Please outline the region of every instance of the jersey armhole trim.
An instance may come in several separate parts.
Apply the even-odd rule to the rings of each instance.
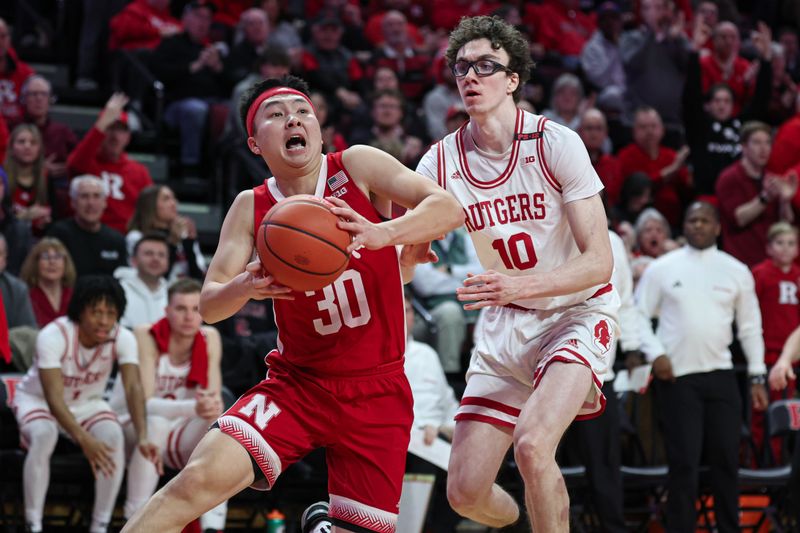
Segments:
[[[548,120],[546,117],[541,117],[537,126],[537,131],[541,131],[542,135],[538,140],[537,151],[538,151],[540,167],[547,183],[557,192],[560,194],[562,193],[562,188],[551,172],[545,158],[544,145],[544,129]]]

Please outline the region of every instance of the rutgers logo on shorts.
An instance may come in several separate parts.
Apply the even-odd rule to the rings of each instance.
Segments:
[[[594,345],[603,352],[601,353],[605,353],[610,349],[612,338],[608,322],[604,319],[599,321],[594,328]]]

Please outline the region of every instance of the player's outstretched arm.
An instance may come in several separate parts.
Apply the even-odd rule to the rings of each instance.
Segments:
[[[270,275],[264,276],[259,261],[252,261],[254,242],[253,228],[254,210],[254,198],[252,190],[246,190],[239,194],[226,215],[220,234],[218,246],[207,273],[201,294],[200,307],[201,314],[207,323],[214,323],[229,317],[236,313],[249,299],[282,298],[290,297],[288,288],[273,284],[274,279]]]
[[[403,217],[367,227],[358,224],[346,225],[342,228],[355,233],[355,244],[377,249],[388,245],[421,243],[430,241],[462,225],[465,217],[459,204],[449,193],[421,175],[407,168],[389,154],[372,147],[359,145],[350,148],[343,153],[343,161],[353,179],[358,181],[359,185],[366,188],[371,197],[392,201],[410,210]],[[337,207],[333,212],[347,219],[348,212],[347,208]]]

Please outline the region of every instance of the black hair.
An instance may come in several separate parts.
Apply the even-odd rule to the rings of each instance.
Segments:
[[[138,251],[141,244],[145,242],[160,242],[164,244],[169,251],[169,244],[166,236],[158,233],[146,233],[136,242],[133,248],[133,256],[135,257]]]
[[[518,29],[496,16],[477,16],[473,17],[463,17],[450,35],[445,57],[448,65],[451,69],[455,63],[458,52],[468,42],[485,38],[490,41],[493,50],[504,49],[509,56],[508,68],[519,76],[519,83],[513,94],[514,101],[519,102],[524,84],[530,79],[531,73],[535,65],[531,57],[529,44]]]
[[[119,318],[123,316],[126,305],[126,299],[124,291],[118,281],[110,275],[86,275],[78,277],[73,290],[73,294],[68,306],[67,315],[71,321],[78,323],[82,312],[87,308],[103,302],[116,308]]]
[[[252,104],[261,94],[270,89],[277,87],[287,87],[298,91],[310,98],[310,91],[307,83],[302,79],[292,75],[288,75],[280,79],[270,78],[259,82],[243,93],[239,103],[238,109],[240,118],[245,131],[248,131],[247,116],[249,109]]]
[[[724,82],[719,82],[712,85],[708,91],[706,100],[711,101],[716,93],[721,90],[727,91],[733,100],[735,100],[735,95],[730,85]]]
[[[717,223],[721,222],[720,218],[720,214],[718,208],[714,205],[707,201],[702,200],[698,200],[691,203],[686,210],[685,214],[688,218],[688,213],[696,209],[705,209],[709,211],[712,215]]]

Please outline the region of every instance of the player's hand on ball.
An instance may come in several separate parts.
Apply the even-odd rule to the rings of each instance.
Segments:
[[[328,197],[325,199],[335,206],[330,209],[332,213],[344,220],[338,220],[337,227],[348,232],[352,235],[353,241],[348,247],[346,251],[350,253],[359,248],[364,247],[368,249],[379,249],[384,247],[391,243],[390,235],[387,230],[380,226],[369,221],[361,215],[349,207],[347,203],[338,198],[332,197]]]
[[[262,300],[268,298],[293,300],[295,297],[290,294],[292,290],[288,287],[278,284],[273,276],[266,274],[260,261],[256,260],[251,262],[246,266],[243,283],[250,293],[250,299]]]
[[[403,245],[400,255],[399,261],[401,266],[406,267],[414,266],[417,264],[434,263],[438,262],[439,259],[437,255],[431,248],[431,242],[425,243]]]
[[[116,466],[114,462],[112,454],[114,450],[109,445],[89,434],[79,442],[83,453],[89,462],[95,478],[100,474],[111,477],[115,470]]]
[[[161,454],[158,446],[146,440],[140,440],[138,446],[139,450],[143,457],[154,464],[159,475],[163,475],[163,463]]]
[[[513,277],[490,270],[478,275],[469,274],[463,282],[464,286],[456,289],[457,300],[464,302],[476,302],[463,305],[465,310],[475,310],[491,306],[502,306],[525,297],[526,276]]]

